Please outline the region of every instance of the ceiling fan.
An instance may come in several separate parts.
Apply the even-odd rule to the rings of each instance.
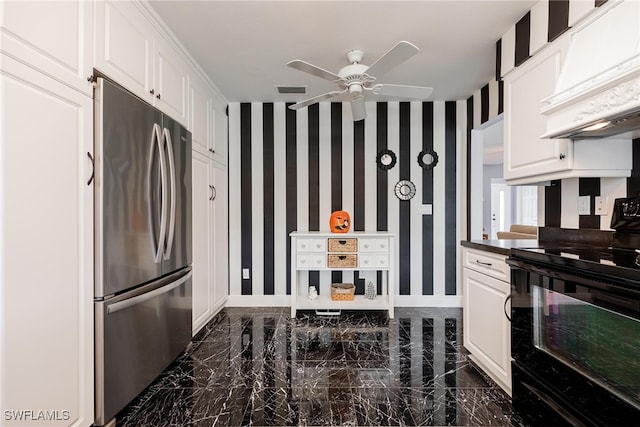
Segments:
[[[339,70],[337,74],[301,60],[293,60],[287,63],[287,66],[333,82],[339,86],[340,90],[329,92],[294,104],[288,107],[295,110],[326,100],[343,101],[350,100],[353,120],[358,121],[366,118],[365,101],[365,94],[389,96],[406,99],[426,100],[433,93],[433,88],[429,87],[388,84],[375,84],[376,76],[383,75],[420,51],[416,46],[406,41],[401,41],[369,66],[360,63],[364,53],[360,50],[352,50],[347,53],[347,57],[350,64]]]

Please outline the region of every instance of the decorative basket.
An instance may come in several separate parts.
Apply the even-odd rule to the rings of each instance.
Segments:
[[[355,292],[355,285],[350,283],[332,283],[331,288],[331,299],[334,301],[353,301]]]

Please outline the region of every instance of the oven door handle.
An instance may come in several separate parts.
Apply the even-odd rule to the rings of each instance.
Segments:
[[[509,322],[511,322],[511,318],[507,312],[507,303],[513,298],[514,294],[512,293],[510,293],[505,299],[503,307],[503,311],[505,315]]]

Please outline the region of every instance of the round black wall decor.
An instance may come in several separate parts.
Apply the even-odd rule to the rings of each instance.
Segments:
[[[392,151],[387,149],[383,149],[378,153],[377,158],[377,166],[382,170],[388,170],[394,167],[396,163],[397,159],[396,154]]]
[[[395,186],[395,194],[399,200],[409,200],[413,198],[416,193],[416,188],[413,182],[409,180],[400,180]]]
[[[426,170],[431,169],[437,165],[438,161],[438,154],[434,151],[429,149],[425,149],[419,153],[417,160],[419,165]]]

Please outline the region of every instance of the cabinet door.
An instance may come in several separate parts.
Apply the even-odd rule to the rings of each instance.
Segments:
[[[504,176],[506,180],[567,170],[572,167],[572,147],[568,139],[540,139],[541,135],[546,132],[546,117],[540,113],[541,100],[553,94],[560,69],[563,52],[562,46],[552,44],[505,77],[505,131]]]
[[[93,46],[93,2],[79,1],[52,2],[44,1],[22,1],[12,0],[0,2],[0,49],[11,56],[17,58],[61,82],[77,89],[91,96],[93,88],[87,78],[92,74]]]
[[[213,255],[214,299],[214,311],[219,310],[227,299],[228,295],[228,203],[227,167],[212,162],[213,166],[213,183],[215,190],[215,197],[213,203],[214,226],[213,237],[213,246],[214,250]]]
[[[133,3],[118,1],[104,1],[96,3],[95,62],[95,68],[149,103],[153,102],[156,90],[153,86],[153,72],[154,38],[155,31],[139,10]]]
[[[478,364],[509,393],[511,392],[511,365],[510,324],[504,312],[505,301],[510,291],[510,284],[488,276],[468,268],[463,268],[464,320],[464,346],[472,353],[474,361]]]
[[[209,153],[212,135],[213,112],[212,107],[212,99],[205,83],[196,76],[190,76],[189,83],[189,100],[190,104],[189,121],[189,129],[192,133],[192,140],[193,148],[203,153]]]
[[[157,37],[155,46],[156,50],[154,63],[155,97],[155,106],[175,120],[187,126],[187,119],[188,69],[185,61],[178,53],[168,41]]]
[[[65,419],[42,424],[88,426],[93,423],[93,377],[93,184],[87,185],[93,169],[87,154],[93,151],[93,106],[91,98],[6,56],[1,54],[0,88],[1,100],[2,146],[0,192],[2,211],[0,218],[0,263],[3,267],[0,271],[0,346],[3,350],[1,360],[0,402],[4,425],[27,425],[10,419],[12,410],[59,410],[59,417]]]
[[[213,154],[213,157],[216,161],[225,165],[227,164],[228,132],[228,123],[226,111],[226,107],[216,104],[214,107],[214,130],[210,148]]]
[[[213,295],[211,271],[212,253],[211,241],[212,221],[212,201],[213,191],[211,185],[212,179],[209,157],[194,150],[192,161],[192,180],[193,250],[192,303],[193,334],[195,334],[213,316],[212,307]]]

